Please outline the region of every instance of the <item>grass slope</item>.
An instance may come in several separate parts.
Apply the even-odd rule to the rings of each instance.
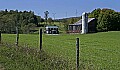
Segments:
[[[80,68],[85,69],[90,69],[99,70],[103,69],[108,70],[119,70],[120,68],[120,56],[119,58],[120,52],[120,38],[120,33],[119,31],[117,32],[107,32],[91,34],[82,35],[78,34],[70,34],[52,35],[43,35],[43,49],[50,54],[53,54],[64,58],[71,62],[69,62],[70,67],[72,65],[74,70],[75,66],[75,58],[76,48],[75,44],[76,40],[76,37],[79,37],[80,39],[80,64],[81,64]],[[25,34],[21,34],[20,36],[19,45],[27,45],[31,47],[35,47],[39,48],[38,45],[38,35]],[[2,38],[4,42],[15,43],[15,35],[8,34],[4,34],[3,33]]]

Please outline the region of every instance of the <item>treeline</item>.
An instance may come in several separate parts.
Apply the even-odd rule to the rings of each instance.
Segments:
[[[102,9],[99,8],[94,10],[93,11],[88,13],[88,17],[91,18],[96,18],[97,20],[97,28],[96,26],[97,31],[119,31],[120,29],[120,12],[117,12],[111,9],[104,8]],[[76,17],[68,18],[60,19],[61,22],[65,23],[65,26],[66,30],[69,29],[67,28],[69,24],[72,24],[76,22],[81,19],[82,19],[82,16],[78,17]]]
[[[19,33],[30,33],[32,29],[33,31],[36,29],[33,29],[37,26],[53,25],[51,24],[54,22],[59,22],[63,23],[64,27],[64,30],[67,31],[68,29],[68,25],[71,24],[75,23],[76,22],[82,18],[81,16],[79,17],[73,17],[69,18],[57,19],[53,20],[53,19],[47,16],[47,18],[43,19],[45,18],[41,18],[41,16],[39,16],[35,15],[33,11],[26,11],[10,10],[8,11],[6,8],[5,10],[1,10],[0,13],[0,29],[2,33],[15,33],[16,31],[16,27],[20,28],[19,29]],[[96,26],[97,31],[116,31],[120,30],[120,12],[117,12],[111,9],[104,9],[106,8],[102,9],[99,8],[92,11],[93,12],[88,13],[89,18],[96,18],[97,20],[97,28]],[[46,24],[40,24],[44,22]]]
[[[89,17],[93,17],[97,19],[97,30],[100,31],[116,31],[120,30],[120,12],[117,12],[111,9],[105,9],[107,8],[101,9],[100,8],[93,10],[89,15]]]
[[[15,33],[16,31],[15,32],[17,26],[19,29],[19,33],[29,33],[31,29],[32,29],[37,26],[38,26],[38,22],[40,21],[41,17],[40,16],[36,16],[33,11],[25,11],[11,10],[8,11],[6,8],[5,10],[1,10],[0,13],[0,29],[2,33]]]
[[[72,17],[68,18],[58,19],[55,21],[59,22],[57,21],[65,23],[72,24],[78,21],[83,17],[81,16],[79,17]]]

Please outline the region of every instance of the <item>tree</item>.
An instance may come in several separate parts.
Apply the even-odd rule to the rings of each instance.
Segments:
[[[47,11],[45,11],[44,13],[45,15],[45,19],[47,25],[48,16],[49,12]]]
[[[63,23],[64,27],[63,27],[65,32],[67,33],[68,31],[68,27],[69,23],[68,23],[67,19],[64,19],[60,21]]]
[[[112,12],[111,19],[111,23],[109,25],[110,31],[115,30],[113,31],[117,31],[120,30],[120,13],[116,12],[114,12],[113,14]]]
[[[6,8],[5,10],[6,14],[8,11]]]
[[[40,20],[40,15],[39,17],[33,14],[35,13],[31,11],[30,12],[28,11],[23,11],[25,12],[20,11],[20,12],[17,10],[14,11],[14,10],[7,11],[7,9],[4,11],[0,11],[0,28],[3,33],[14,33],[15,31],[15,27],[18,26],[20,30],[21,33],[23,33],[22,30],[23,32],[22,28],[25,26],[29,25],[29,23],[31,23],[37,25],[38,25],[38,21],[40,21],[39,18]]]
[[[48,22],[51,26],[52,21],[53,22],[52,18],[48,18]]]
[[[29,31],[32,30],[37,26],[35,24],[31,23],[29,23],[29,24],[22,27],[22,32],[27,34],[31,32]]]
[[[69,24],[68,23],[64,23],[64,29],[67,34],[68,32],[68,28]]]
[[[41,18],[40,21],[41,23],[45,22],[43,18]]]
[[[114,11],[115,10],[107,9],[102,9],[98,17],[98,21],[97,24],[98,22],[97,26],[97,30],[100,31],[113,31],[120,30],[120,14],[119,13]]]
[[[110,18],[109,20],[110,16],[107,14],[100,14],[98,20],[97,30],[100,31],[108,31],[108,29]]]
[[[89,14],[88,18],[89,17],[90,18],[94,18],[98,19],[100,12],[101,14],[101,9],[99,8],[94,10]]]
[[[69,18],[67,22],[70,24],[72,24],[76,22],[74,18],[70,18],[70,20]]]

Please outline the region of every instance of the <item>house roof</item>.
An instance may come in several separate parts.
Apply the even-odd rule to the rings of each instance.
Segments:
[[[46,28],[58,28],[58,26],[46,26]]]
[[[82,19],[79,20],[79,21],[73,24],[68,24],[71,25],[81,25],[82,23]],[[88,23],[95,19],[96,18],[88,18]]]

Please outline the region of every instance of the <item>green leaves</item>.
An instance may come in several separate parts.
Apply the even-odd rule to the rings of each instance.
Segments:
[[[115,11],[114,10],[105,8],[101,9],[99,9],[99,8],[94,10],[90,13],[92,14],[89,14],[90,19],[92,17],[93,17],[97,19],[98,20],[97,23],[97,30],[100,31],[116,31],[120,30],[120,13]]]
[[[7,9],[4,11],[0,11],[0,28],[3,34],[4,33],[14,33],[15,31],[15,27],[18,26],[19,28],[20,33],[23,33],[23,31],[26,31],[21,28],[24,26],[28,26],[26,25],[30,26],[27,24],[32,24],[30,23],[37,25],[38,27],[38,19],[40,22],[40,18],[42,17],[36,17],[38,16],[34,15],[34,13],[30,11],[26,11],[20,12],[22,11],[18,12],[18,10],[13,11],[15,10],[13,10],[7,11]]]

